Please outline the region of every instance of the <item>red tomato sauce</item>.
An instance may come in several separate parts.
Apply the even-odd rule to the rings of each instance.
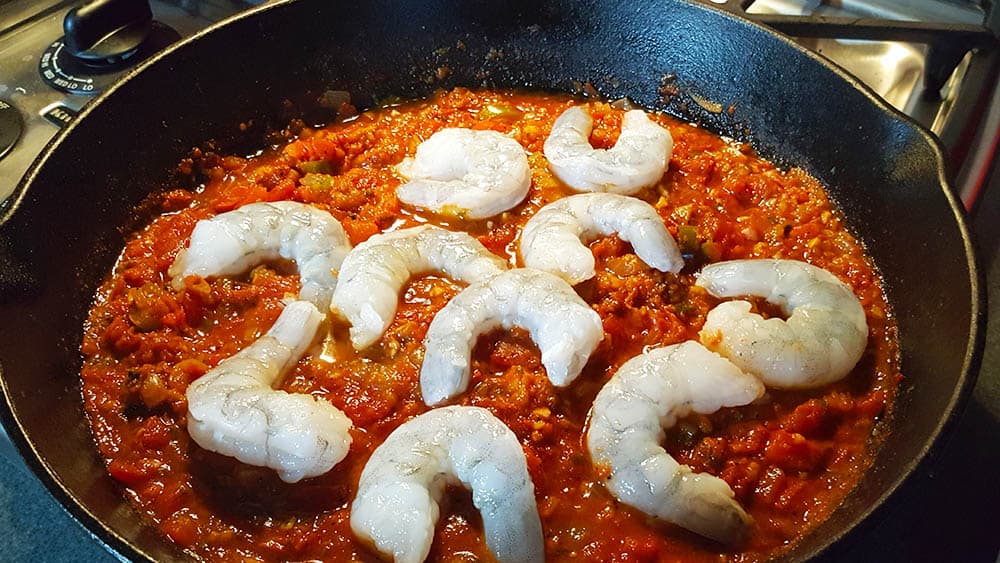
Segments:
[[[598,274],[575,289],[601,315],[606,336],[578,380],[565,389],[554,388],[545,376],[536,346],[523,330],[499,331],[481,337],[474,351],[471,385],[456,403],[488,408],[518,436],[528,461],[550,560],[655,561],[755,561],[783,553],[830,515],[871,464],[900,381],[896,330],[876,270],[817,181],[800,170],[783,170],[755,155],[750,148],[660,114],[654,118],[673,133],[674,148],[668,171],[658,184],[636,195],[654,206],[687,255],[687,266],[678,276],[649,269],[615,235],[592,242]],[[516,246],[520,228],[542,205],[571,194],[549,171],[541,147],[556,116],[573,104],[587,103],[596,123],[590,140],[595,147],[610,147],[616,140],[623,112],[607,104],[551,95],[457,89],[425,100],[374,110],[321,129],[304,128],[288,143],[251,158],[202,154],[186,167],[203,172],[205,181],[197,190],[175,189],[157,197],[161,214],[130,238],[113,272],[98,292],[83,336],[83,394],[99,450],[134,506],[172,540],[198,558],[210,560],[374,560],[379,556],[354,538],[349,525],[350,504],[367,457],[395,427],[426,410],[417,384],[425,334],[432,317],[462,287],[438,276],[420,277],[406,286],[394,321],[379,342],[359,353],[350,348],[346,325],[333,320],[323,329],[324,337],[279,385],[282,390],[315,395],[343,410],[355,423],[349,455],[328,474],[288,485],[273,472],[203,450],[187,434],[185,391],[189,383],[266,332],[281,310],[281,299],[299,289],[294,269],[282,264],[261,265],[239,278],[189,279],[181,292],[171,287],[167,270],[197,221],[254,201],[296,200],[325,209],[342,222],[354,245],[383,230],[428,222],[469,232],[495,253],[519,265]],[[587,413],[598,391],[620,365],[645,349],[695,339],[708,311],[719,302],[692,284],[702,263],[729,259],[774,257],[804,260],[830,271],[852,287],[866,310],[870,333],[866,353],[848,378],[820,389],[800,392],[770,390],[760,404],[687,417],[669,430],[665,448],[681,462],[725,479],[755,521],[750,539],[728,548],[652,518],[617,501],[602,484],[607,470],[593,467],[584,441]],[[500,216],[477,222],[402,207],[394,194],[401,181],[392,167],[444,126],[493,129],[515,137],[529,153],[533,184],[526,201]],[[431,559],[490,559],[470,493],[452,487],[443,498]]]

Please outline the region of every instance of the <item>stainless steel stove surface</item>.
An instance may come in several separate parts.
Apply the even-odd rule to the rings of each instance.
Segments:
[[[89,61],[76,60],[62,45],[64,16],[77,2],[62,0],[0,0],[0,202],[8,197],[27,168],[49,140],[102,90],[155,49],[142,47],[121,62]],[[159,24],[151,30],[149,42],[161,49],[174,40],[191,35],[213,23],[246,8],[249,4],[233,0],[152,0],[152,19]]]
[[[1000,137],[1000,92],[997,88],[998,48],[987,26],[1000,24],[1000,9],[990,11],[990,3],[965,0],[703,0],[737,12],[799,38],[799,42],[834,61],[869,85],[876,93],[938,135],[950,161],[956,190],[968,208],[974,210],[973,222],[982,252],[982,267],[988,271],[991,311],[983,368],[970,405],[940,455],[920,470],[856,541],[831,554],[830,559],[873,561],[996,561],[1000,545],[996,524],[1000,517],[1000,480],[991,477],[1000,463],[1000,257],[1000,174],[995,174],[997,141]],[[39,66],[46,50],[63,35],[62,18],[74,3],[64,1],[0,0],[0,156],[15,114],[25,125],[9,153],[0,159],[0,202],[10,194],[25,169],[65,120],[81,109],[93,95],[67,92],[68,84],[47,85]],[[24,469],[16,457],[0,460],[0,551],[0,560],[82,561],[111,560]],[[248,5],[243,2],[226,0],[152,1],[154,18],[185,36]],[[15,501],[21,498],[31,499],[29,506]],[[812,16],[804,21],[791,16]]]

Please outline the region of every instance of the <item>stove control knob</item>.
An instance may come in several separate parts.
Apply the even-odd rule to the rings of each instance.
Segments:
[[[18,141],[24,129],[24,124],[19,111],[9,102],[0,98],[0,159],[7,155]]]
[[[65,47],[70,54],[88,64],[96,65],[117,63],[135,53],[149,35],[152,28],[153,18],[148,0],[94,0],[69,11],[64,19]]]

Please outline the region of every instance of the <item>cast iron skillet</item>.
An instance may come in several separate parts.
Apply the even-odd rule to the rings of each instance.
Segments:
[[[184,556],[130,508],[98,457],[82,407],[78,379],[81,328],[95,290],[123,247],[125,231],[136,225],[135,206],[167,179],[167,172],[193,147],[214,138],[224,150],[247,151],[262,144],[263,131],[286,120],[308,90],[349,90],[360,105],[380,96],[422,97],[439,87],[482,85],[575,91],[588,80],[607,100],[627,96],[642,105],[668,111],[731,136],[748,139],[765,157],[804,167],[824,182],[879,266],[898,319],[905,376],[890,435],[869,474],[835,514],[787,557],[798,560],[819,554],[865,520],[924,459],[969,390],[981,356],[984,314],[982,286],[963,218],[947,185],[939,147],[927,133],[888,107],[848,75],[771,32],[716,10],[677,1],[557,0],[538,7],[532,0],[504,4],[495,0],[379,0],[357,3],[304,0],[265,7],[216,27],[154,59],[98,101],[52,143],[2,212],[7,219],[0,229],[0,356],[6,404],[0,414],[24,458],[57,499],[101,541],[128,558],[166,560]],[[444,80],[436,79],[441,66],[451,71]]]

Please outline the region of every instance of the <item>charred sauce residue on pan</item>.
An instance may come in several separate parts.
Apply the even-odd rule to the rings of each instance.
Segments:
[[[555,389],[546,378],[534,343],[521,330],[489,333],[475,347],[471,386],[458,402],[487,408],[515,432],[525,451],[551,560],[717,560],[720,553],[735,561],[766,559],[787,550],[833,511],[869,467],[896,394],[899,374],[896,330],[876,272],[818,182],[799,170],[782,171],[742,146],[666,116],[655,117],[673,134],[675,147],[668,171],[659,184],[636,195],[654,205],[686,254],[688,265],[678,276],[649,269],[615,235],[591,243],[599,274],[575,288],[602,317],[606,335],[579,379],[566,389]],[[418,384],[422,340],[434,315],[461,287],[432,275],[408,283],[394,321],[380,341],[360,354],[351,349],[345,325],[333,323],[324,344],[313,349],[281,384],[282,389],[316,395],[342,409],[355,423],[349,456],[326,475],[288,485],[274,473],[202,450],[187,435],[185,391],[190,382],[267,331],[282,308],[281,299],[300,287],[295,271],[280,264],[261,266],[236,279],[195,280],[175,292],[165,272],[199,220],[256,201],[296,200],[324,208],[342,222],[354,245],[385,229],[429,222],[470,233],[496,254],[513,260],[520,228],[542,205],[570,194],[549,172],[541,148],[554,118],[572,104],[588,103],[561,95],[455,90],[424,100],[371,111],[318,130],[303,129],[294,141],[254,157],[202,155],[206,184],[193,191],[178,188],[157,197],[162,214],[130,238],[113,272],[98,292],[84,334],[83,394],[99,449],[131,501],[171,539],[199,557],[212,560],[376,559],[376,555],[355,540],[349,526],[349,509],[362,467],[376,446],[399,424],[425,411]],[[776,257],[804,260],[830,271],[851,285],[864,307],[870,329],[868,349],[852,373],[840,382],[810,392],[769,391],[763,403],[684,418],[669,432],[665,447],[678,461],[726,479],[755,521],[751,539],[728,549],[618,503],[602,484],[603,477],[591,464],[582,435],[592,399],[617,367],[645,348],[694,339],[715,299],[692,285],[698,265],[711,260]],[[494,219],[468,222],[402,208],[394,193],[400,182],[392,168],[435,131],[445,127],[493,129],[515,137],[529,153],[533,185],[525,202]],[[488,557],[478,515],[468,492],[454,487],[444,496],[431,558],[460,553]],[[596,125],[590,140],[595,147],[610,147],[617,137],[623,112],[604,103],[588,102]]]

